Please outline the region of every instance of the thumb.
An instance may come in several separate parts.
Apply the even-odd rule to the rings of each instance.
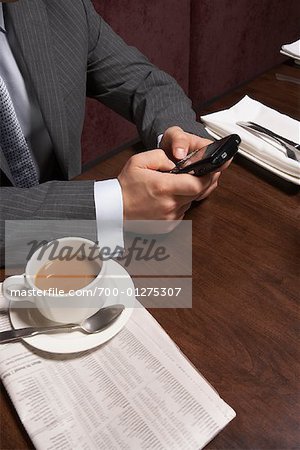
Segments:
[[[189,148],[189,138],[185,132],[181,129],[179,127],[173,128],[169,137],[170,139],[172,150],[173,155],[178,159],[182,159],[187,155]]]
[[[160,149],[155,149],[157,150],[153,150],[141,153],[135,156],[135,163],[138,167],[146,169],[168,171],[174,168],[174,164],[167,156],[164,151]]]

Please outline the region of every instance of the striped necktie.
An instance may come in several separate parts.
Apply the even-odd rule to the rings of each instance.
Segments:
[[[0,77],[0,144],[13,178],[15,186],[23,188],[31,187],[39,184],[37,169],[31,155],[30,151],[18,120],[15,111],[12,101],[6,86],[1,76]]]

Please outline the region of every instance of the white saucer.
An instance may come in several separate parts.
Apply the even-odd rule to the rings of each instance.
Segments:
[[[134,294],[134,285],[130,276],[122,266],[112,260],[107,262],[107,271],[110,275],[105,281],[105,287],[110,288],[110,293],[114,287],[118,289],[119,296],[110,296],[105,302],[104,306],[108,306],[114,304],[122,304],[127,305],[125,309],[112,325],[100,332],[95,334],[86,334],[80,331],[55,332],[48,334],[42,334],[22,339],[29,345],[43,351],[54,353],[65,354],[79,352],[91,349],[100,345],[106,342],[116,335],[125,325],[131,316],[136,300]],[[18,308],[10,306],[9,315],[11,324],[14,329],[26,327],[50,325],[49,324],[53,323],[41,315],[37,309],[32,307],[32,303],[27,302],[18,302]]]

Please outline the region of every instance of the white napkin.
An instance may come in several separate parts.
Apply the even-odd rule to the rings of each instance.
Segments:
[[[266,141],[256,136],[237,125],[236,122],[241,121],[252,121],[261,125],[271,130],[280,135],[298,143],[300,142],[300,122],[280,113],[247,96],[245,96],[241,101],[229,109],[203,116],[202,119],[206,125],[208,130],[221,137],[235,133],[241,137],[242,141],[240,147],[242,153],[258,164],[297,184],[300,184],[300,163],[286,156],[286,150],[280,145],[271,140]]]
[[[296,41],[289,44],[285,44],[281,46],[282,53],[286,54],[293,57],[300,58],[300,39]]]

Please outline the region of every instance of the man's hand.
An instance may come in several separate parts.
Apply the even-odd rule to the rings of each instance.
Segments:
[[[174,163],[168,158],[163,150],[154,150],[141,153],[130,158],[124,167],[118,178],[122,188],[125,220],[178,220],[182,219],[185,213],[190,206],[192,201],[202,199],[209,195],[216,188],[220,172],[206,175],[202,177],[196,177],[189,174],[175,174],[163,173],[159,171],[169,171],[174,167]]]
[[[190,152],[203,147],[211,143],[212,141],[183,131],[180,127],[174,126],[166,130],[162,139],[160,146],[167,154],[169,156],[173,155],[176,159],[180,160],[184,158]]]

